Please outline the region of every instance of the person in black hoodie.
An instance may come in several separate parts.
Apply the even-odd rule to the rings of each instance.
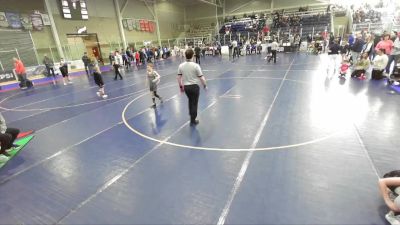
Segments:
[[[87,52],[84,52],[84,54],[82,58],[82,62],[83,61],[86,73],[88,75],[92,73],[91,68],[89,66],[91,62],[90,58],[87,56]]]
[[[195,54],[196,64],[197,62],[200,66],[200,60],[201,48],[198,46],[196,46],[194,50]]]

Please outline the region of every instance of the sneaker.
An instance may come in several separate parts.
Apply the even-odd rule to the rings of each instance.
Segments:
[[[73,82],[72,81],[68,81],[68,84],[73,84]]]
[[[154,104],[150,107],[152,108],[156,108],[156,104]]]
[[[104,94],[102,97],[104,99],[105,99],[109,96]]]
[[[100,95],[101,97],[100,92],[96,92],[97,96],[100,97]]]
[[[64,82],[63,84],[66,85],[68,84]]]
[[[27,89],[27,87],[21,87],[21,90],[23,90]]]
[[[191,121],[190,124],[190,126],[194,126],[199,124],[199,120],[194,120],[196,121]]]
[[[16,144],[12,144],[12,147],[15,148],[21,147],[20,146]]]
[[[4,155],[0,155],[0,162],[4,162],[10,159],[8,158],[10,157],[8,157]]]
[[[386,220],[391,224],[394,225],[400,225],[400,221],[398,217],[395,216],[393,211],[391,211],[385,215]]]

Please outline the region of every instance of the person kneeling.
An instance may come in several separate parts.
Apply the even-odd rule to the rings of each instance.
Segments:
[[[374,59],[372,63],[373,64],[372,77],[371,79],[379,80],[383,78],[384,77],[383,75],[384,69],[385,69],[388,62],[388,57],[385,53],[385,49],[379,49],[378,51],[377,49],[377,54]]]
[[[357,61],[354,68],[356,69],[352,72],[351,77],[357,77],[361,79],[365,79],[365,75],[366,71],[369,67],[370,66],[370,62],[368,58],[368,53],[363,53],[360,59],[360,60]]]

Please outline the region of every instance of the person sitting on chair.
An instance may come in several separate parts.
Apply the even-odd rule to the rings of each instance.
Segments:
[[[379,185],[380,192],[382,196],[385,203],[390,210],[388,214],[386,214],[385,218],[392,224],[400,224],[399,217],[397,216],[400,212],[400,172],[399,170],[395,170],[385,174],[383,178],[379,179],[378,185]]]
[[[19,147],[14,145],[13,144],[13,143],[17,137],[20,131],[19,130],[19,129],[7,127],[5,120],[1,113],[0,114],[0,137],[1,147],[0,154],[4,155],[5,156],[9,156],[9,155],[6,150],[10,149],[12,147]]]

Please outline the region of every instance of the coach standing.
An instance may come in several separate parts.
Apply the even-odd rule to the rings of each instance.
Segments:
[[[180,64],[178,70],[178,75],[177,80],[182,93],[184,91],[188,98],[189,102],[190,126],[196,125],[200,122],[196,119],[197,117],[198,102],[200,90],[198,83],[198,79],[206,90],[206,80],[203,75],[200,65],[196,64],[197,63],[192,62],[193,54],[194,56],[194,51],[190,48],[185,51],[186,61]]]

